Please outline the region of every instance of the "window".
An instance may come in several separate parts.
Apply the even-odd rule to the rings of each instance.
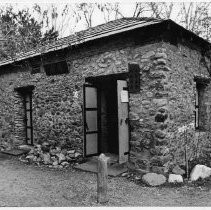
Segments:
[[[32,117],[32,92],[25,92],[23,95],[24,103],[25,115],[25,119],[26,135],[26,144],[32,145],[33,143],[33,134]]]
[[[198,98],[199,94],[199,91],[196,87],[195,101],[195,128],[198,129],[199,127],[199,96]]]
[[[57,75],[66,73],[70,72],[68,71],[68,67],[66,61],[60,61],[62,62],[52,63],[44,65],[44,70],[45,68],[46,75],[50,76],[51,75]]]
[[[198,130],[203,131],[207,129],[208,127],[209,122],[208,122],[209,117],[208,115],[209,113],[207,111],[209,107],[207,101],[208,103],[209,99],[207,96],[208,92],[207,85],[209,83],[209,79],[205,78],[201,78],[197,77],[195,80],[196,84],[195,103],[195,128]]]
[[[139,93],[140,91],[140,68],[138,64],[130,64],[128,65],[129,69],[129,92],[132,93]]]
[[[23,116],[25,128],[25,137],[26,144],[31,145],[33,145],[33,132],[32,115],[32,92],[34,88],[35,87],[31,85],[23,87],[15,88],[16,91],[18,91],[23,100],[24,115]]]

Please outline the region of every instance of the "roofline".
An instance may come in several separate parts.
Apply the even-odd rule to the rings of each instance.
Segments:
[[[44,52],[41,52],[33,53],[37,51],[35,50],[29,51],[22,54],[30,54],[30,52],[33,54],[29,55],[26,55],[22,57],[20,56],[18,59],[17,57],[13,59],[8,59],[4,61],[0,62],[0,67],[14,63],[18,61],[23,61],[23,60],[38,56],[51,52],[63,49],[80,44],[86,43],[86,42],[95,40],[113,35],[119,34],[125,32],[136,29],[145,27],[152,25],[156,25],[161,24],[168,23],[168,22],[180,28],[187,33],[188,33],[203,42],[203,43],[207,45],[211,45],[209,42],[204,39],[200,37],[194,33],[186,29],[182,26],[176,23],[170,19],[167,19],[167,20],[160,21],[162,20],[157,20],[157,22],[150,22],[152,23],[147,22],[143,24],[144,23],[131,24],[133,25],[125,28],[118,29],[114,31],[102,33],[98,35],[89,37],[75,42],[72,45],[68,44],[62,44],[62,45],[57,47],[56,45],[50,49],[49,49]],[[76,35],[76,37],[78,33],[80,33],[79,31]],[[64,40],[66,38],[65,36]]]
[[[211,43],[203,38],[197,35],[193,32],[187,29],[175,22],[170,19],[168,19],[163,22],[167,22],[167,21],[179,28],[180,28],[187,33],[193,36],[197,39],[204,43],[206,45],[211,46]]]
[[[10,64],[15,62],[20,61],[37,56],[48,53],[50,52],[59,50],[67,48],[71,46],[75,46],[75,45],[84,43],[90,41],[91,41],[102,38],[117,34],[128,31],[133,30],[139,28],[140,28],[140,24],[142,27],[147,27],[145,26],[161,23],[159,22],[151,23],[145,22],[147,23],[139,23],[134,26],[134,25],[126,28],[120,29],[102,34],[92,37],[84,39],[80,40],[82,41],[77,41],[73,44],[72,45],[68,44],[64,44],[58,47],[55,46],[55,47],[44,52],[45,53],[40,52],[34,53],[31,55],[18,58],[10,59],[9,59],[4,62],[0,62],[0,66],[2,66]],[[32,50],[34,51],[28,51],[28,53],[36,51],[37,50]]]

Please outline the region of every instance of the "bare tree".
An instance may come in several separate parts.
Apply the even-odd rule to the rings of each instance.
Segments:
[[[162,19],[171,19],[185,27],[187,29],[208,40],[211,40],[211,16],[210,12],[211,4],[210,2],[186,2],[182,3],[172,2],[146,2],[144,3],[136,3],[135,8],[133,13],[133,17],[152,17]]]
[[[79,3],[81,4],[76,4],[76,9],[75,14],[78,19],[79,17],[79,20],[83,18],[85,19],[86,25],[87,28],[92,27],[92,23],[93,13],[97,5],[95,4],[97,3]]]
[[[74,32],[74,28],[78,22],[73,6],[75,5],[65,4],[61,4],[58,8],[55,4],[51,4],[46,6],[45,7],[38,4],[35,4],[32,11],[33,13],[43,25],[43,29],[47,30],[51,30],[53,28],[54,30],[59,32],[59,36],[62,37],[65,35],[68,35]]]
[[[159,2],[146,2],[142,3],[138,2],[140,3],[136,3],[133,15],[133,17],[152,17],[162,19],[168,19],[171,17],[173,9],[173,7],[175,3]]]
[[[110,21],[111,20],[115,20],[119,18],[124,17],[120,11],[119,3],[106,3],[102,4],[97,4],[98,8],[102,13],[104,17],[104,19],[106,23]]]
[[[209,11],[211,4],[210,2],[192,2],[188,3],[182,3],[181,5],[180,14],[179,12],[180,24],[181,24],[187,29],[191,31],[192,31],[198,35],[202,35],[203,36],[207,39],[209,39],[210,33],[210,21],[211,17],[209,13]]]

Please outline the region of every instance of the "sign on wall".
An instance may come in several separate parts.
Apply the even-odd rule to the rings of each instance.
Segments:
[[[129,101],[128,97],[129,99],[128,95],[128,91],[124,90],[121,90],[121,102],[124,102],[122,103],[126,102],[125,103],[128,102],[129,102]]]

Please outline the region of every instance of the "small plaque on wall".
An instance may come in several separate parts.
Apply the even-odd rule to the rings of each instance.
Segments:
[[[121,93],[121,102],[125,103],[130,101],[127,99],[129,98],[128,95],[128,91],[124,90],[122,90]]]

